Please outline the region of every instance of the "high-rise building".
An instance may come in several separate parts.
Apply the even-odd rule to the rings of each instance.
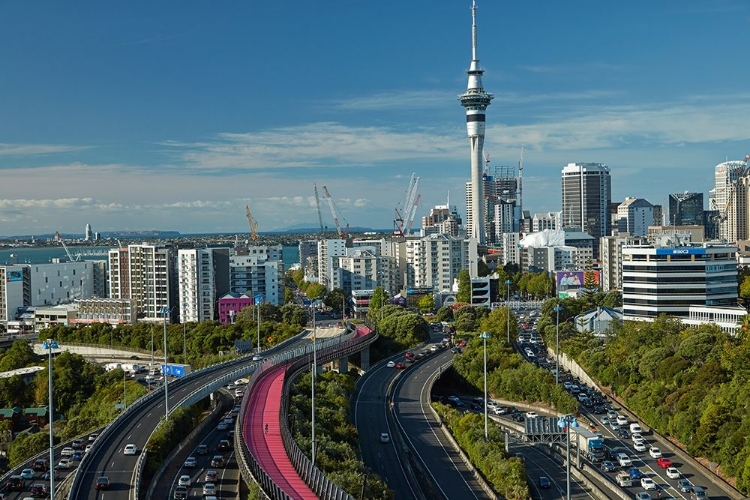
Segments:
[[[654,220],[653,209],[653,205],[645,199],[632,197],[626,197],[623,203],[619,204],[617,210],[618,227],[617,228],[619,233],[627,233],[632,236],[646,236],[648,233],[648,227],[653,225]]]
[[[546,229],[553,230],[561,229],[561,221],[560,223],[561,212],[549,212],[545,213],[535,213],[532,219],[532,225],[531,232],[539,232]]]
[[[486,110],[494,96],[483,89],[482,76],[484,71],[480,68],[477,53],[477,47],[476,2],[472,3],[472,56],[470,67],[467,71],[468,77],[467,91],[458,98],[465,109],[466,115],[467,130],[470,146],[471,178],[472,190],[470,198],[470,208],[467,212],[467,237],[476,239],[480,245],[485,245],[485,233],[482,221],[485,221],[483,184],[482,180],[483,168],[483,161],[482,157],[485,132]]]
[[[562,169],[562,228],[578,228],[592,236],[594,240],[594,259],[599,259],[599,238],[610,235],[611,220],[609,210],[611,202],[611,180],[609,167],[600,163],[570,163]]]
[[[285,295],[284,268],[282,258],[282,245],[273,246],[251,246],[247,248],[236,248],[231,252],[229,260],[230,282],[230,291],[236,293],[254,297],[259,295],[263,296],[263,301],[279,306],[284,303]]]
[[[436,233],[448,234],[452,236],[459,236],[460,229],[462,224],[462,218],[458,215],[456,206],[451,206],[449,202],[445,205],[438,205],[431,209],[429,215],[422,218],[421,236]]]
[[[704,226],[703,214],[704,210],[703,203],[703,193],[693,193],[686,191],[683,193],[673,193],[669,195],[668,205],[669,211],[669,224],[677,226],[690,225]]]
[[[451,290],[459,272],[463,269],[475,268],[477,260],[477,240],[452,237],[444,234],[433,234],[422,238],[406,239],[408,273],[406,287],[431,288],[435,291]]]
[[[170,247],[144,244],[134,244],[124,248],[110,249],[109,254],[109,265],[110,269],[109,286],[111,298],[134,300],[135,313],[139,320],[154,322],[162,321],[165,313],[163,311],[171,308],[172,300],[173,255]],[[172,317],[168,316],[166,320],[171,321]],[[176,310],[172,316],[178,316]]]
[[[201,249],[180,249],[177,256],[178,288],[180,322],[199,322],[217,319],[217,310],[216,306],[219,295],[217,293],[217,276],[214,256],[219,249],[205,248]]]
[[[87,223],[85,229],[85,241],[90,241],[92,236],[91,225]]]
[[[719,238],[729,241],[737,241],[736,236],[730,239],[730,226],[734,225],[737,221],[729,221],[727,212],[731,210],[731,206],[738,179],[743,175],[748,163],[744,161],[726,161],[715,166],[715,185],[709,198],[709,210],[718,210],[720,219],[719,228]]]

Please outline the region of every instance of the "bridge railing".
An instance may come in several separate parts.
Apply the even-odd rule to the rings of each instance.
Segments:
[[[247,447],[244,434],[244,424],[249,400],[259,380],[281,364],[285,364],[287,377],[284,383],[280,413],[280,425],[282,441],[292,464],[297,472],[319,498],[325,500],[355,500],[351,496],[333,482],[312,463],[296,444],[287,425],[286,419],[290,384],[290,375],[304,369],[313,362],[313,343],[306,345],[302,352],[291,353],[275,363],[270,360],[260,369],[255,372],[247,388],[239,418],[239,423],[235,437],[235,448],[237,452],[239,468],[244,480],[249,483],[253,481],[259,484],[265,495],[272,500],[286,500],[291,498],[276,485]],[[346,340],[339,338],[327,339],[316,342],[316,357],[319,364],[358,352],[376,340],[379,335],[370,330],[366,335],[357,335]]]

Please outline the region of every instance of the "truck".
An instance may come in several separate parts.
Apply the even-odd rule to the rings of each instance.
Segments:
[[[580,427],[572,427],[571,430],[575,436],[571,436],[571,441],[573,439],[580,453],[593,462],[603,461],[605,457],[605,449],[603,439],[597,434]]]
[[[121,364],[119,363],[107,363],[105,366],[105,371],[109,372],[121,368]]]
[[[137,364],[129,363],[123,363],[120,367],[126,372],[132,374],[136,374],[141,373],[145,371],[145,366]]]
[[[190,365],[182,364],[174,364],[171,363],[167,364],[161,364],[161,372],[162,374],[179,378],[179,377],[183,377],[191,373],[191,369]]]

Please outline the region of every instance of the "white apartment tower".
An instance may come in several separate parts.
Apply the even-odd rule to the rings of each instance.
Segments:
[[[485,133],[486,110],[494,96],[483,89],[482,76],[484,71],[480,68],[477,53],[477,45],[476,2],[472,3],[472,57],[468,71],[468,83],[466,92],[459,96],[460,104],[465,108],[467,128],[470,146],[471,180],[472,189],[470,195],[467,195],[467,205],[471,208],[467,212],[467,237],[475,239],[481,245],[485,245],[485,234],[483,222],[486,218],[484,212],[484,198],[482,177],[483,169],[483,145]]]
[[[229,287],[231,292],[253,296],[262,295],[264,301],[279,306],[284,303],[285,297],[284,268],[282,258],[282,245],[274,246],[253,246],[246,248],[235,248],[229,257],[229,264],[230,278]]]
[[[215,312],[215,305],[217,301],[216,292],[216,276],[213,257],[215,253],[210,249],[179,249],[177,263],[179,308],[180,322],[200,322],[218,319]]]
[[[648,227],[653,225],[654,217],[653,205],[645,199],[630,197],[626,197],[624,201],[618,207],[617,213],[618,221],[618,232],[623,233],[627,233],[632,236],[646,236],[648,233]]]
[[[407,254],[407,266],[409,267],[407,287],[427,288],[431,287],[435,291],[451,291],[453,283],[462,269],[469,269],[471,275],[476,276],[475,268],[477,260],[477,242],[473,239],[465,239],[452,237],[444,234],[435,234],[417,239],[410,239],[406,240]]]
[[[170,308],[172,303],[171,286],[173,269],[171,248],[145,244],[136,244],[130,245],[126,248],[118,248],[109,250],[109,265],[110,269],[109,286],[111,298],[120,299],[133,299],[137,318],[143,321],[162,321],[164,317],[164,310]]]

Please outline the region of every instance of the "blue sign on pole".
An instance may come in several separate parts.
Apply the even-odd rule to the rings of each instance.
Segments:
[[[254,303],[257,304],[262,304],[264,299],[263,295],[261,294],[259,294],[254,296]]]
[[[51,342],[43,341],[42,345],[43,349],[55,349],[59,348],[59,347],[56,341],[52,340]]]

